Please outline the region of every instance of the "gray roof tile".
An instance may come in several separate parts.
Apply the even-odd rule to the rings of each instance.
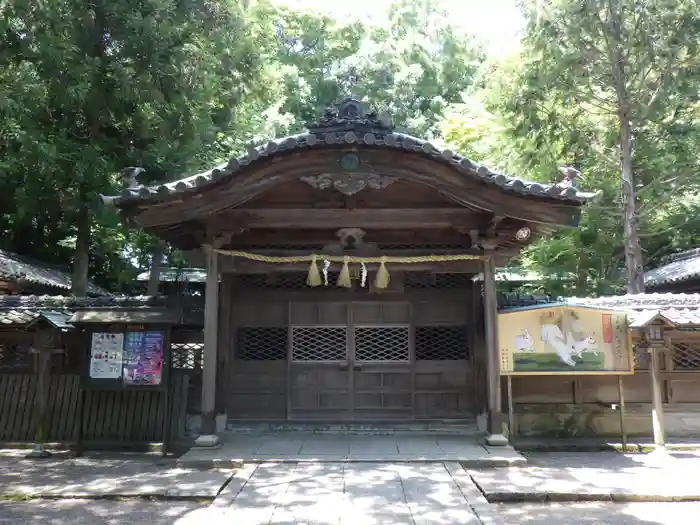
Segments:
[[[700,249],[696,249],[690,250],[676,254],[670,258],[670,262],[663,266],[647,271],[644,276],[646,286],[653,288],[664,284],[680,282],[696,278],[700,275]]]
[[[0,250],[0,278],[5,280],[16,281],[22,280],[37,285],[48,288],[69,291],[72,283],[72,276],[67,272],[42,262],[4,250]],[[101,296],[110,295],[107,291],[97,286],[92,283],[88,283],[88,294]]]
[[[308,132],[272,140],[263,145],[251,148],[244,154],[214,168],[179,180],[151,187],[139,185],[133,180],[131,187],[125,188],[119,196],[102,198],[104,202],[119,206],[135,203],[163,200],[175,194],[198,191],[221,180],[233,177],[241,168],[286,151],[310,148],[316,149],[339,144],[355,144],[375,148],[400,149],[416,152],[435,159],[468,176],[499,186],[506,191],[544,199],[554,199],[580,204],[594,197],[599,193],[586,193],[564,183],[546,184],[519,179],[494,172],[448,149],[441,149],[427,141],[406,134],[395,132],[387,119],[361,109],[362,103],[348,99],[340,104],[327,109],[320,121],[307,124]]]
[[[650,294],[633,294],[595,298],[568,298],[564,301],[572,306],[577,305],[624,310],[628,311],[632,320],[636,321],[637,317],[646,317],[652,312],[662,313],[668,319],[678,325],[700,325],[700,294],[648,293]]]
[[[194,324],[202,324],[203,303],[201,298],[189,298],[185,304],[183,298],[170,298],[163,296],[106,296],[87,298],[77,298],[70,296],[38,296],[0,295],[0,327],[24,327],[36,321],[42,314],[49,322],[60,323],[61,314],[67,320],[75,311],[84,310],[135,310],[153,308],[166,309],[171,306],[184,308],[184,322]]]

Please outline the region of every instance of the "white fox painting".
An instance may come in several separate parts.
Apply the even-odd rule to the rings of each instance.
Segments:
[[[573,367],[576,363],[573,359],[574,356],[579,356],[584,352],[597,350],[597,343],[595,338],[591,335],[584,339],[576,341],[571,333],[564,334],[558,325],[550,324],[543,324],[541,327],[541,338],[542,342],[551,347],[555,352],[561,361],[569,366]]]

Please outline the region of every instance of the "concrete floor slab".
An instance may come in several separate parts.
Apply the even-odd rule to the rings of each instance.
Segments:
[[[259,464],[232,501],[225,489],[212,506],[219,512],[224,511],[231,523],[238,525],[285,524],[329,525],[451,525],[455,523],[476,525],[480,523],[469,502],[445,465],[438,463],[424,464],[306,463]],[[459,464],[452,464],[452,469],[460,469]],[[225,499],[227,504],[218,503]]]
[[[204,471],[178,467],[174,461],[150,458],[132,459],[51,458],[44,460],[30,460],[21,458],[3,457],[0,461],[0,496],[7,497],[89,498],[120,497],[156,497],[202,499],[213,499],[233,474],[232,469],[212,469]]]
[[[700,469],[700,453],[682,452],[659,455],[653,454],[624,454],[613,452],[590,452],[586,453],[534,453],[529,455],[527,465],[521,468],[505,469],[467,469],[470,475],[491,502],[589,501],[700,501],[700,482],[696,474]]]
[[[474,467],[512,466],[525,464],[525,459],[511,447],[485,447],[475,437],[467,436],[404,435],[360,435],[320,434],[297,432],[266,432],[255,435],[234,433],[221,434],[221,446],[216,449],[192,448],[178,459],[178,465],[184,468],[209,468],[239,465],[246,462],[262,463],[267,462],[285,463],[310,462],[433,462],[455,461]]]

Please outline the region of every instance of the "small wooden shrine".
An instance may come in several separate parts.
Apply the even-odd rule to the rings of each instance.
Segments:
[[[192,264],[207,267],[202,393],[203,433],[198,444],[216,444],[214,420],[219,413],[231,419],[322,421],[347,421],[486,418],[490,443],[503,442],[494,270],[533,240],[562,226],[577,226],[582,206],[593,195],[580,192],[570,183],[545,184],[530,182],[493,172],[451,151],[394,131],[390,119],[378,116],[356,100],[347,100],[329,109],[302,134],[273,140],[212,170],[152,188],[138,184],[138,168],[125,170],[127,183],[121,195],[104,199],[117,206],[125,218],[192,255]]]

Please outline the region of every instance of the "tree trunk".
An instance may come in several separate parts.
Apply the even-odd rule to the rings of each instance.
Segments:
[[[632,105],[628,91],[625,64],[625,59],[622,35],[622,25],[620,17],[620,5],[614,6],[610,0],[608,4],[611,27],[612,74],[617,98],[617,111],[620,133],[621,189],[623,211],[625,260],[627,280],[627,292],[631,294],[644,293],[643,261],[640,241],[637,229],[637,212],[636,192],[633,168],[633,129],[631,117],[631,109]]]
[[[165,246],[162,241],[158,241],[153,251],[147,289],[147,296],[154,296],[158,294],[160,282],[160,275],[162,266],[162,262]]]
[[[77,297],[84,297],[87,295],[88,281],[89,258],[90,238],[90,217],[89,204],[84,190],[81,186],[79,197],[79,208],[76,220],[77,230],[77,235],[75,249],[72,282],[72,294]]]
[[[637,229],[636,200],[636,194],[632,164],[632,128],[629,119],[621,114],[620,119],[621,173],[624,231],[624,241],[627,282],[627,293],[636,294],[644,292],[643,262],[640,241]]]

